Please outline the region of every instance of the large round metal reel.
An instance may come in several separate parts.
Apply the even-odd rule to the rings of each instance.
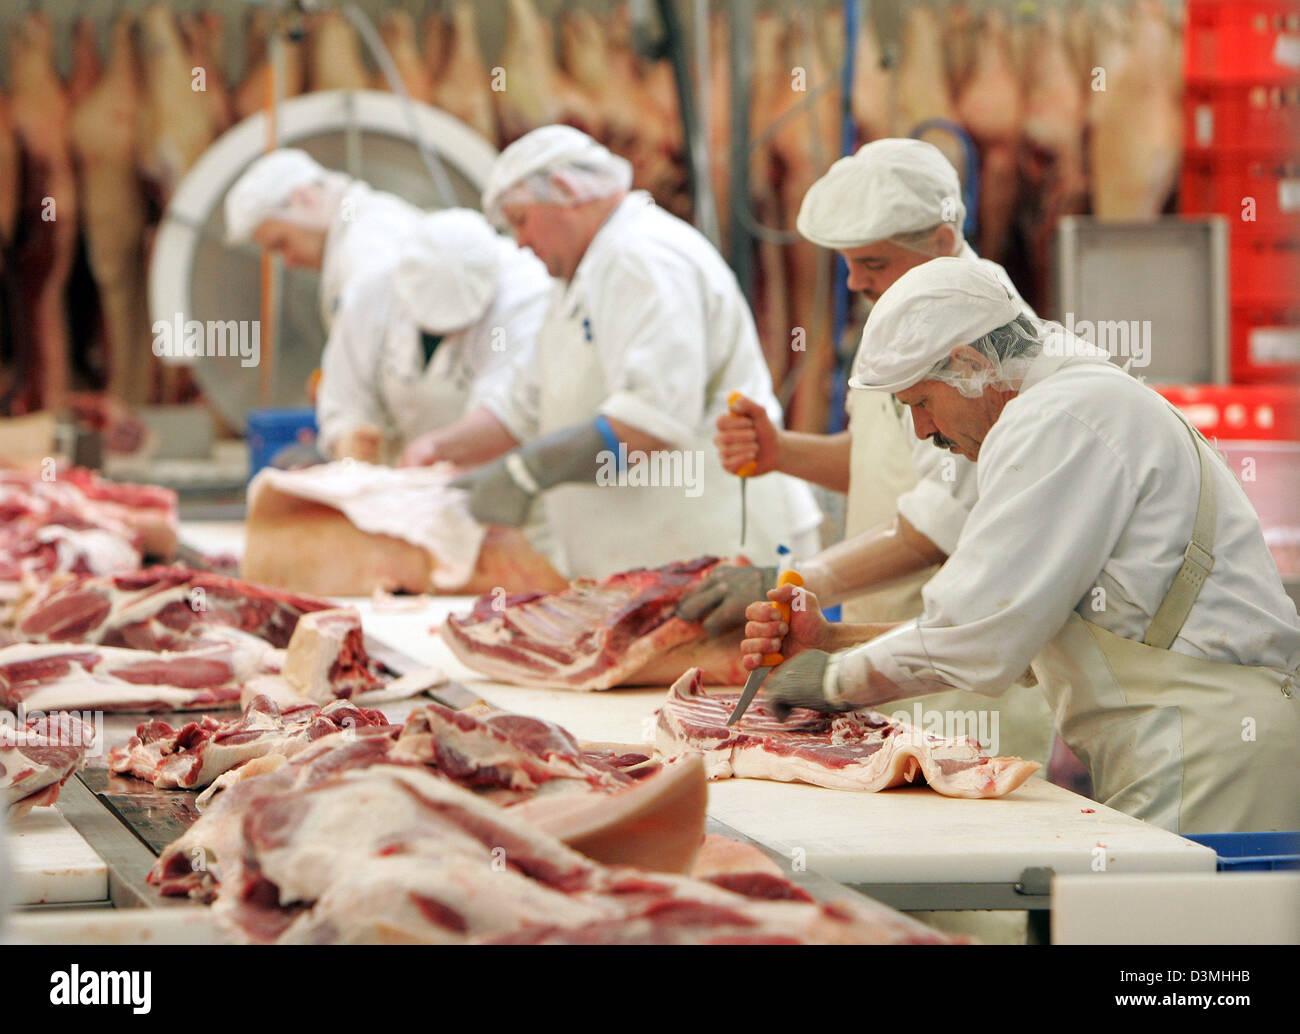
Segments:
[[[454,117],[424,104],[379,91],[324,91],[287,100],[278,109],[279,145],[303,148],[326,167],[341,170],[428,209],[447,208],[411,134],[414,121],[426,146],[442,163],[455,195],[453,205],[476,208],[496,151],[488,142]],[[215,141],[183,179],[164,214],[155,242],[149,268],[150,321],[176,326],[176,321],[257,321],[261,315],[260,253],[253,245],[230,246],[225,243],[224,196],[236,179],[265,150],[266,115],[260,112],[240,122]],[[235,428],[242,428],[247,411],[260,405],[306,405],[305,382],[318,364],[325,337],[318,298],[319,276],[313,271],[285,269],[279,281],[276,318],[278,343],[269,395],[262,398],[262,371],[233,357],[168,358],[163,361],[188,364],[199,385],[221,416]],[[268,361],[268,342],[262,334],[262,362]]]

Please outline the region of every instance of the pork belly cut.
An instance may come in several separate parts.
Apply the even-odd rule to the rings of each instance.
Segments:
[[[745,679],[739,661],[739,635],[710,640],[699,623],[679,619],[674,613],[682,598],[699,585],[721,561],[711,556],[651,569],[634,569],[599,580],[577,580],[560,592],[481,596],[468,614],[450,617],[442,626],[441,635],[460,661],[487,677],[514,684],[596,691],[622,685],[668,685],[689,667],[700,667],[709,682],[737,685]]]
[[[945,796],[969,798],[1001,797],[1014,791],[1041,766],[1018,758],[992,757],[969,738],[947,739],[870,710],[833,714],[798,708],[786,723],[780,722],[758,697],[735,726],[725,724],[739,698],[739,693],[706,693],[700,671],[691,669],[672,686],[658,713],[656,747],[668,759],[691,753],[701,753],[710,779],[734,777],[803,782],[835,789],[876,791],[921,782]]]
[[[87,644],[51,643],[21,643],[0,648],[0,706],[31,711],[74,710],[132,711],[195,710],[237,706],[242,684],[256,675],[279,671],[283,653],[252,637],[227,628],[205,645],[181,652],[135,650]]]
[[[82,642],[149,650],[180,650],[202,640],[213,627],[235,628],[279,648],[286,647],[300,619],[307,614],[336,608],[329,600],[264,588],[226,576],[181,566],[156,565],[139,571],[104,577],[66,575],[54,577],[21,601],[14,615],[15,635],[30,642]]]
[[[94,745],[94,728],[71,715],[45,715],[20,725],[9,722],[0,723],[0,799],[11,821],[20,818],[34,807],[53,804],[64,782],[84,765],[87,750]]]
[[[321,707],[315,704],[301,704],[283,710],[267,697],[255,698],[239,717],[221,719],[207,714],[178,728],[158,720],[141,723],[128,743],[111,751],[108,765],[114,773],[132,775],[162,788],[195,789],[205,787],[222,774],[253,759],[273,754],[288,758],[319,738],[343,730],[389,725],[380,711],[361,709],[342,699]]]

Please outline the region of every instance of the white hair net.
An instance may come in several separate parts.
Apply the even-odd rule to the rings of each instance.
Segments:
[[[486,313],[497,292],[501,239],[481,214],[469,209],[453,208],[425,215],[403,240],[398,253],[394,284],[400,302],[415,321],[426,331],[445,334],[465,328],[477,321]]]
[[[533,130],[510,145],[500,154],[490,171],[482,199],[484,213],[494,225],[504,226],[504,207],[509,204],[530,203],[556,204],[582,202],[610,196],[628,190],[632,182],[632,166],[627,160],[615,155],[588,135],[570,126],[552,125]]]
[[[842,251],[885,240],[931,255],[918,242],[943,224],[951,225],[959,241],[966,213],[957,171],[936,147],[919,139],[889,138],[867,143],[853,155],[839,159],[807,190],[796,221],[799,233],[820,246]]]
[[[999,279],[996,264],[980,260],[942,256],[910,269],[883,293],[869,314],[849,384],[853,387],[889,392],[903,391],[929,375],[958,346],[966,345],[1017,319],[1023,305]]]
[[[1013,321],[993,329],[968,344],[992,362],[990,366],[973,370],[953,368],[950,358],[941,359],[932,371],[920,379],[937,381],[950,385],[966,397],[975,398],[982,395],[986,387],[995,384],[1017,387],[1021,384],[1031,362],[1043,352],[1043,339],[1039,329],[1028,316],[1022,314]]]
[[[265,154],[249,165],[226,194],[224,206],[227,243],[240,243],[248,240],[260,224],[269,218],[277,218],[323,232],[327,230],[337,204],[352,179],[345,174],[327,169],[300,149],[283,148]],[[325,196],[315,204],[305,205],[295,200],[295,195],[303,189],[314,186],[323,188]]]

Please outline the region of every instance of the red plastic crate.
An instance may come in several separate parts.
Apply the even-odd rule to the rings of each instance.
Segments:
[[[1238,155],[1229,154],[1202,156],[1189,151],[1184,160],[1180,189],[1180,210],[1185,214],[1222,214],[1228,217],[1231,240],[1254,237],[1300,239],[1300,154]],[[1244,203],[1253,198],[1253,221],[1243,217],[1251,212]]]
[[[1300,306],[1293,306],[1240,303],[1231,306],[1230,375],[1233,382],[1250,384],[1300,384]]]
[[[1184,95],[1184,141],[1188,153],[1203,155],[1228,151],[1246,151],[1300,155],[1300,83],[1281,85],[1231,83],[1214,85],[1188,85]]]
[[[1188,0],[1184,55],[1185,78],[1188,83],[1220,83],[1246,80],[1267,83],[1300,81],[1300,0]]]
[[[1230,295],[1233,303],[1252,303],[1258,305],[1289,307],[1300,306],[1300,239],[1277,238],[1277,239],[1243,237],[1233,239],[1230,251]]]
[[[1284,385],[1153,385],[1154,389],[1179,408],[1193,425],[1206,436],[1229,440],[1300,441],[1300,386]]]

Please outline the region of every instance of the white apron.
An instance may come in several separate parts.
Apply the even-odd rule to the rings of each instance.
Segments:
[[[850,477],[845,523],[846,538],[860,534],[897,517],[897,499],[916,485],[917,477],[909,443],[897,409],[899,405],[889,393],[854,389],[849,391],[846,400],[851,440]],[[931,567],[884,587],[847,600],[842,607],[843,620],[853,623],[889,622],[909,620],[920,614],[923,608],[921,590],[937,568]]]
[[[541,495],[550,531],[552,562],[568,577],[599,577],[640,566],[656,566],[708,554],[730,557],[740,551],[740,481],[723,470],[712,442],[703,436],[691,444],[693,483],[702,487],[702,494],[690,497],[685,486],[656,487],[562,484]],[[539,403],[539,435],[595,419],[609,392],[597,352],[582,327],[582,307],[566,297],[538,333],[536,362],[543,375]],[[791,496],[780,474],[751,479],[748,488],[748,525],[744,553],[756,562],[777,563],[776,546],[787,545],[796,557],[809,555],[818,549],[818,513],[811,528],[805,515],[791,513]]]
[[[1032,664],[1054,709],[1060,735],[1090,770],[1096,798],[1108,806],[1179,834],[1300,829],[1300,777],[1296,754],[1300,746],[1300,672],[1213,662],[1169,650],[1211,568],[1216,510],[1208,447],[1193,429],[1201,461],[1201,496],[1186,560],[1141,642],[1120,637],[1074,614]]]
[[[419,332],[412,322],[396,318],[386,332],[377,373],[377,388],[384,407],[393,424],[392,429],[400,440],[399,450],[420,435],[449,425],[465,414],[476,378],[466,358],[467,335],[462,332],[448,335],[438,344],[431,361],[425,366]]]

